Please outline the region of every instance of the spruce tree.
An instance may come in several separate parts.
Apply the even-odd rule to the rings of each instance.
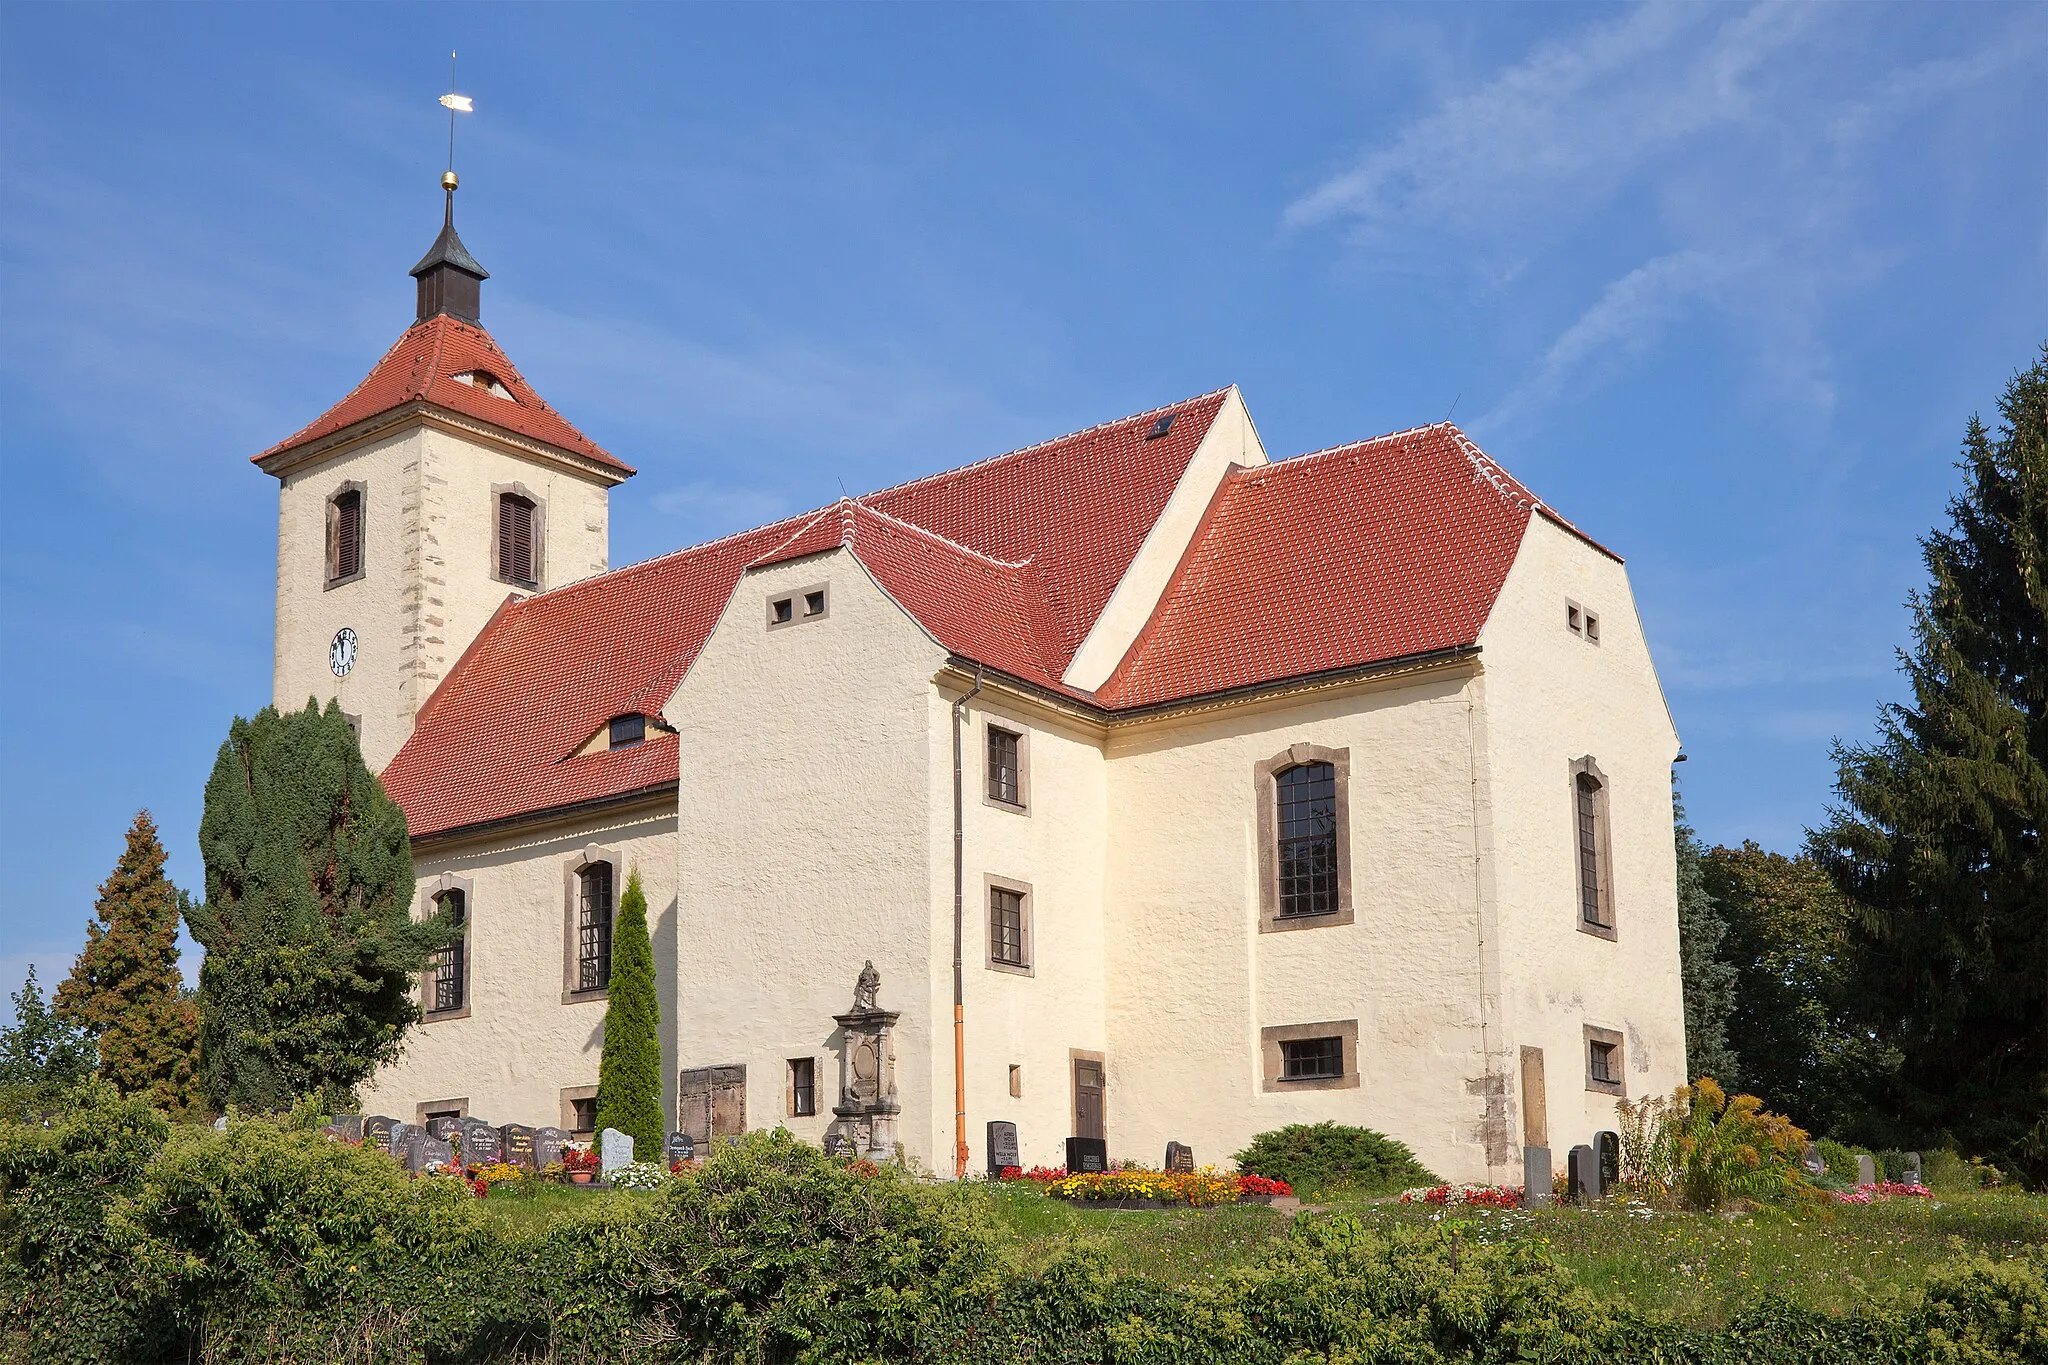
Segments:
[[[598,1131],[611,1127],[634,1138],[636,1160],[660,1160],[665,1136],[661,1092],[661,1059],[658,1004],[645,896],[637,869],[631,873],[614,922],[596,1117]]]
[[[1912,597],[1914,647],[1900,656],[1913,698],[1882,710],[1874,744],[1837,747],[1839,805],[1812,841],[1815,853],[1861,916],[1855,997],[1871,1035],[1897,1050],[1901,1065],[1870,1099],[1929,1141],[1951,1136],[1966,1149],[2018,1167],[2035,1181],[2048,1180],[2048,862],[2041,843],[2048,820],[2048,344],[2034,365],[2013,377],[2001,401],[2002,427],[1995,437],[1973,416],[1963,442],[1964,489],[1948,502],[1948,524],[1921,541],[1930,583]]]
[[[164,874],[167,856],[149,811],[137,813],[115,868],[101,887],[86,943],[67,978],[55,991],[55,1012],[97,1039],[100,1075],[125,1094],[136,1095],[163,1109],[180,1110],[196,1100],[198,1017],[194,1003],[185,996],[176,935],[186,899]]]
[[[1674,791],[1674,838],[1677,868],[1677,900],[1688,1080],[1710,1076],[1731,1092],[1741,1081],[1741,1067],[1729,1045],[1728,1026],[1735,995],[1735,970],[1722,956],[1727,923],[1704,881],[1701,850]]]
[[[95,1054],[92,1040],[82,1029],[61,1019],[46,1003],[32,963],[22,986],[13,996],[14,1023],[0,1028],[0,1087],[19,1087],[51,1092],[86,1079],[93,1073]]]
[[[234,722],[206,787],[200,838],[206,878],[206,903],[187,912],[194,936],[207,951],[200,977],[202,1078],[210,1103],[275,1112],[312,1093],[334,1104],[398,1053],[402,1034],[420,1015],[411,985],[432,952],[455,935],[447,911],[417,923],[410,916],[414,879],[405,817],[363,763],[356,738],[336,704],[280,714],[273,707]]]

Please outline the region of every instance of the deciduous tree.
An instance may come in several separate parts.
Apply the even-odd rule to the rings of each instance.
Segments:
[[[32,963],[22,986],[13,996],[14,1024],[0,1027],[0,1086],[57,1089],[89,1078],[95,1065],[95,1051],[90,1037],[81,1029],[61,1019],[50,1008],[42,992]]]
[[[1741,1081],[1741,1065],[1729,1045],[1728,1030],[1735,996],[1735,969],[1722,957],[1726,926],[1721,910],[1703,880],[1702,851],[1674,791],[1674,836],[1677,870],[1677,898],[1688,1078],[1714,1077],[1725,1087],[1734,1087]]]
[[[634,1137],[636,1159],[661,1161],[665,1119],[661,1104],[661,1057],[659,1037],[659,1011],[645,896],[637,869],[630,873],[613,928],[611,965],[600,1067],[596,1122],[599,1130],[609,1127]]]

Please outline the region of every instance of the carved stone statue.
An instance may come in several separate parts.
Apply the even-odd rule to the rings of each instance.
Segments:
[[[867,960],[857,979],[852,1012],[857,1013],[876,1010],[880,981],[879,974],[872,961]]]

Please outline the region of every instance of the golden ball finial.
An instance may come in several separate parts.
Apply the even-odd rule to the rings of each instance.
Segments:
[[[444,190],[453,191],[458,187],[458,178],[456,173],[451,169],[444,172],[441,178],[441,185]]]

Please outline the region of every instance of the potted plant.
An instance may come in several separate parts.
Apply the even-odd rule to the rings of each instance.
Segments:
[[[601,1158],[595,1150],[570,1146],[564,1148],[562,1164],[571,1184],[588,1185],[592,1182],[601,1169]]]

